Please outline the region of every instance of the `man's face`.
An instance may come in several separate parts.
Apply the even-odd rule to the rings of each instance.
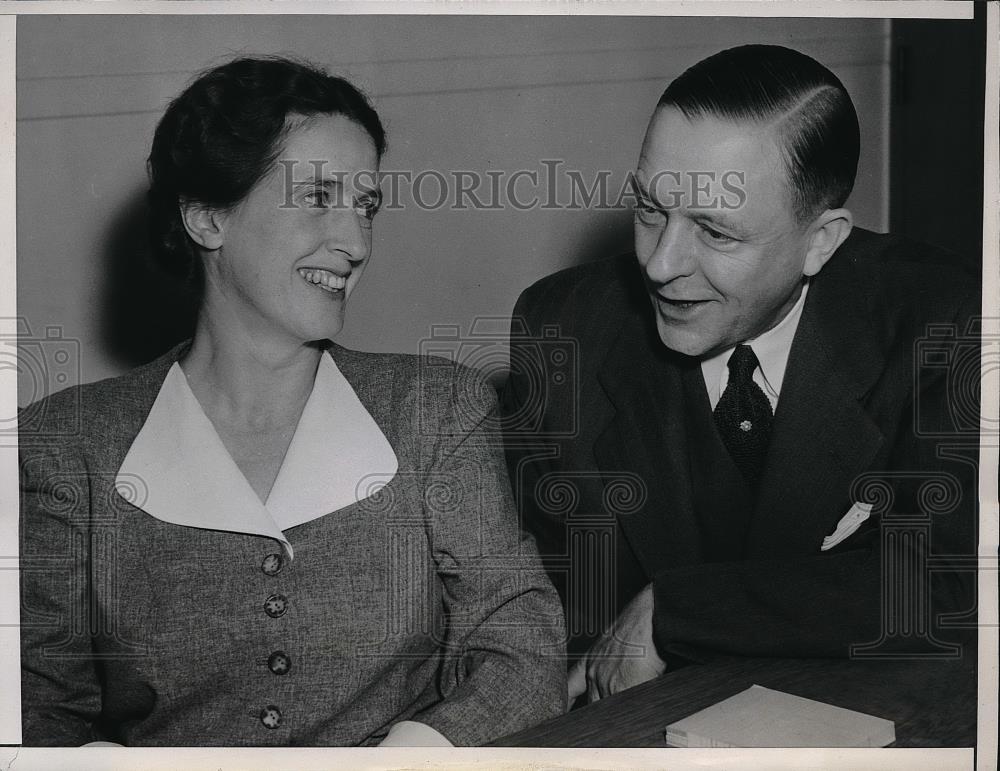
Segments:
[[[667,348],[692,356],[713,355],[775,327],[799,298],[804,276],[818,272],[823,263],[809,257],[810,223],[799,224],[794,214],[784,163],[772,129],[754,124],[738,124],[708,116],[691,122],[674,107],[658,107],[644,139],[636,176],[641,198],[635,212],[635,248],[656,313],[658,332]]]

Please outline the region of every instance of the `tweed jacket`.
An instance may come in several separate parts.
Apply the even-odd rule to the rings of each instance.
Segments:
[[[583,265],[543,279],[522,294],[514,314],[511,376],[502,401],[508,420],[509,464],[518,504],[567,607],[571,652],[583,652],[641,588],[653,583],[655,639],[662,655],[697,661],[716,652],[770,656],[843,656],[916,650],[955,655],[944,635],[974,628],[974,572],[978,433],[979,331],[968,326],[978,312],[979,288],[950,255],[931,247],[857,228],[812,280],[790,351],[759,491],[750,496],[718,436],[699,360],[668,351],[658,338],[649,301],[634,255]],[[838,530],[858,528],[840,541]],[[562,365],[551,364],[560,345]]]
[[[132,494],[116,477],[173,364],[184,346],[124,376],[62,391],[25,409],[21,414],[22,738],[27,745],[77,745],[103,739],[130,745],[374,745],[402,719],[424,722],[458,745],[480,744],[563,712],[565,696],[563,612],[530,538],[519,531],[495,429],[496,401],[492,389],[470,370],[437,359],[330,349],[338,367],[393,449],[399,469],[376,493],[272,537],[170,524],[142,511],[142,479],[135,479]]]

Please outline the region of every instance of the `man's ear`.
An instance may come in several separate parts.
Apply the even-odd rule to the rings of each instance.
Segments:
[[[826,210],[816,218],[810,227],[812,232],[803,270],[804,275],[809,276],[817,275],[851,232],[853,225],[853,216],[849,210],[842,208]]]
[[[222,246],[224,233],[221,213],[200,203],[181,199],[179,203],[181,216],[186,232],[198,245],[209,251],[215,251]]]

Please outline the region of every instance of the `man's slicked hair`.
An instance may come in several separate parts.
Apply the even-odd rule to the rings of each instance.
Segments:
[[[801,223],[827,209],[840,207],[845,203],[853,187],[860,149],[860,133],[855,107],[843,84],[831,71],[809,56],[785,47],[770,45],[746,45],[725,50],[698,62],[674,80],[660,98],[658,106],[674,106],[690,120],[708,116],[740,123],[750,122],[774,128],[784,155],[795,214]]]

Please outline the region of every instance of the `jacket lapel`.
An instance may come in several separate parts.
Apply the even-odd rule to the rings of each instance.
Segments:
[[[814,279],[792,347],[775,418],[771,443],[745,551],[748,557],[776,557],[818,553],[822,541],[852,504],[849,493],[853,479],[869,466],[884,440],[881,432],[862,407],[862,401],[884,368],[883,356],[874,344],[862,288],[848,254],[840,254]]]
[[[649,577],[666,567],[695,563],[700,553],[699,533],[693,510],[686,438],[682,379],[686,370],[698,363],[668,352],[647,324],[639,328],[626,324],[598,371],[598,379],[613,408],[613,414],[595,442],[594,453],[606,487],[621,479],[622,471],[636,473],[642,484],[642,504],[628,513],[619,513],[618,520],[629,543]]]

